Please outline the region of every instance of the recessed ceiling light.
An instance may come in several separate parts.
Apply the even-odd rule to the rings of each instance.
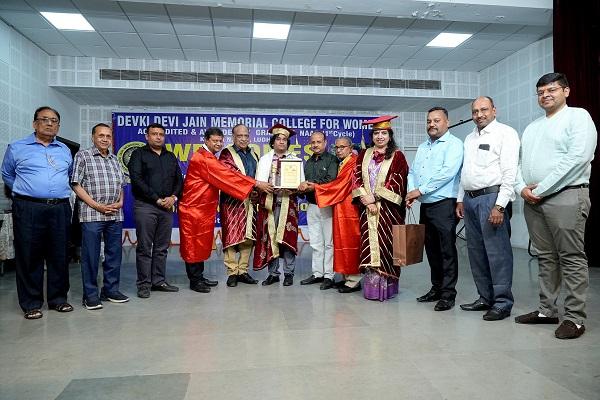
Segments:
[[[60,30],[92,31],[96,31],[83,16],[82,14],[76,13],[67,13],[45,12],[40,13],[53,25]]]
[[[451,48],[456,47],[465,41],[472,36],[472,34],[454,33],[441,33],[429,42],[426,46],[431,47],[444,47]]]
[[[253,37],[260,39],[278,39],[283,40],[287,39],[290,27],[290,24],[261,23],[254,22]]]

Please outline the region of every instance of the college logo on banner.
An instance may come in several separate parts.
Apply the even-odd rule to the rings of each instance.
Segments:
[[[114,149],[129,183],[127,165],[132,152],[137,148],[146,145],[145,130],[150,123],[160,123],[166,128],[165,145],[168,151],[172,151],[178,160],[182,171],[185,176],[188,163],[194,152],[204,144],[204,133],[208,127],[218,127],[224,131],[224,147],[232,143],[231,129],[238,124],[245,124],[250,130],[250,145],[260,157],[271,150],[269,143],[270,135],[267,130],[276,123],[281,123],[297,132],[292,138],[289,150],[305,161],[312,155],[309,143],[310,134],[316,130],[324,132],[328,140],[328,150],[332,152],[335,139],[348,136],[358,147],[368,138],[363,138],[362,121],[372,118],[368,116],[301,116],[279,115],[242,115],[220,114],[122,112],[113,112]],[[125,187],[124,216],[123,228],[130,229],[135,227],[133,216],[133,199],[130,184]],[[306,226],[306,203],[300,199],[299,204],[300,208],[299,225]],[[178,228],[178,221],[175,216],[174,227]],[[220,219],[217,215],[217,227]],[[364,130],[365,136],[368,130]]]

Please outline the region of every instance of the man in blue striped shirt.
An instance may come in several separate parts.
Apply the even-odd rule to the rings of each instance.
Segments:
[[[421,202],[420,213],[420,223],[425,224],[425,249],[430,266],[432,287],[428,293],[417,298],[418,302],[437,302],[434,309],[438,311],[450,310],[455,304],[456,291],[455,287],[458,276],[458,259],[456,245],[456,233],[457,219],[455,215],[455,209],[463,157],[463,142],[448,131],[449,122],[447,110],[441,107],[434,107],[427,112],[427,130],[429,138],[419,146],[412,166],[409,171],[408,180],[408,192],[406,198],[406,207],[411,207],[416,199]]]
[[[74,309],[67,301],[69,285],[67,250],[68,236],[71,217],[69,175],[72,163],[71,153],[66,145],[56,140],[60,124],[60,115],[56,110],[45,106],[37,109],[34,114],[33,127],[36,131],[25,138],[9,144],[2,165],[2,178],[12,193],[17,290],[20,305],[26,319],[37,319],[43,316],[41,309],[44,302],[44,262],[47,268],[47,296],[48,308],[61,312],[69,312]]]

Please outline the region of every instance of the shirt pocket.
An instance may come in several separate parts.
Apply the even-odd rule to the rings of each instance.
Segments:
[[[485,168],[489,166],[494,162],[495,156],[493,152],[490,144],[482,143],[477,149],[476,153],[476,157],[475,164],[479,167]]]

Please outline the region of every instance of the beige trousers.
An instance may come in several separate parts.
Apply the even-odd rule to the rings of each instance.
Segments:
[[[584,251],[584,239],[585,227],[590,207],[589,189],[585,188],[567,190],[543,200],[537,205],[525,204],[524,214],[531,240],[538,254],[540,295],[540,302],[539,311],[549,317],[558,317],[558,311],[557,300],[562,287],[564,291],[564,303],[565,313],[564,318],[578,324],[584,324],[586,319],[586,295],[589,281],[587,257]]]
[[[250,254],[251,254],[254,242],[250,240],[247,240],[237,245],[228,247],[224,251],[224,263],[227,269],[227,275],[240,275],[248,272]],[[237,255],[239,251],[239,259]]]

